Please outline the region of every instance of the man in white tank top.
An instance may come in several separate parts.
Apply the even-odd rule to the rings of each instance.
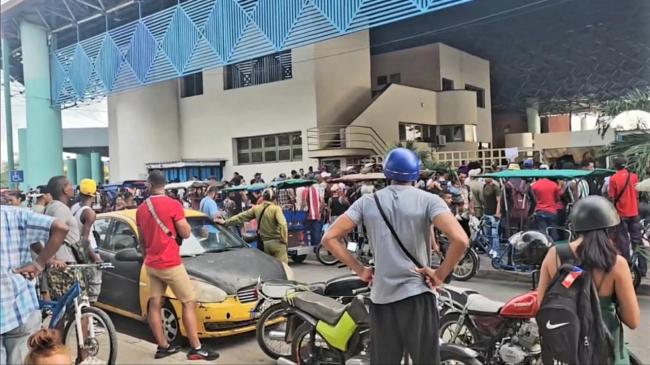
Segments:
[[[95,181],[91,179],[82,179],[79,185],[80,194],[78,202],[72,206],[71,211],[76,221],[79,228],[79,235],[81,240],[88,240],[89,244],[89,250],[88,255],[91,260],[96,263],[102,261],[98,253],[98,248],[94,233],[94,224],[96,219],[96,215],[92,207],[94,203],[97,190],[97,185]],[[88,294],[90,302],[94,303],[97,299],[100,293],[101,287],[101,270],[93,270],[93,274],[88,276]]]

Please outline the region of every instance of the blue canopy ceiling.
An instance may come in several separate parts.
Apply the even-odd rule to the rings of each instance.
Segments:
[[[62,105],[88,100],[115,92],[191,74],[204,69],[217,67],[312,43],[431,12],[471,0],[194,0],[183,2],[64,47],[52,50],[51,59],[53,104]]]

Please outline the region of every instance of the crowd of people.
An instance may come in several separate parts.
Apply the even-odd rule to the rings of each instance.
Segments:
[[[402,148],[388,154],[383,172],[388,180],[341,183],[340,176],[324,169],[281,173],[271,180],[305,179],[314,181],[294,188],[229,191],[224,189],[245,184],[245,178],[237,173],[226,183],[210,179],[204,192],[188,191],[189,201],[167,188],[163,172],[151,171],[147,180],[146,194],[125,196],[118,209],[137,208],[136,218],[141,248],[150,283],[149,323],[157,343],[156,358],[168,356],[180,350],[168,343],[162,331],[160,313],[164,292],[169,285],[183,304],[183,320],[191,347],[188,359],[217,359],[218,353],[201,345],[196,332],[195,296],[179,254],[180,242],[191,234],[183,208],[194,207],[221,225],[230,226],[240,235],[244,222],[257,221],[256,239],[261,249],[284,263],[288,262],[288,226],[285,211],[304,212],[304,233],[314,247],[322,242],[333,254],[365,280],[373,282],[371,322],[382,336],[373,336],[373,359],[398,359],[405,349],[394,345],[395,336],[405,340],[404,345],[426,342],[427,346],[410,348],[413,359],[435,359],[437,338],[435,309],[429,288],[438,285],[448,276],[467,246],[473,219],[483,219],[493,240],[493,251],[498,247],[500,238],[512,227],[518,230],[533,228],[543,232],[550,227],[564,227],[569,219],[572,207],[592,204],[591,196],[604,196],[610,200],[597,212],[614,212],[606,227],[578,229],[580,238],[570,245],[579,257],[601,276],[603,297],[627,298],[629,291],[612,289],[628,285],[629,269],[625,275],[617,257],[628,263],[631,247],[641,244],[636,174],[626,170],[626,159],[618,155],[612,160],[617,173],[606,179],[586,178],[567,181],[543,177],[536,179],[509,179],[501,183],[485,175],[494,170],[475,163],[464,164],[456,171],[421,172],[415,154]],[[40,331],[40,315],[37,298],[59,299],[77,279],[66,264],[101,262],[93,227],[96,218],[98,187],[95,181],[84,178],[76,189],[65,176],[56,176],[30,193],[30,209],[20,208],[25,199],[17,192],[6,193],[2,210],[2,320],[1,363],[39,363],[33,356],[69,356],[58,344],[56,334]],[[364,267],[338,242],[361,226],[367,231],[376,264],[374,268]],[[431,224],[448,237],[450,244],[445,261],[436,271],[430,268],[430,251],[425,243],[431,242]],[[83,287],[92,303],[97,300],[101,289],[101,275],[98,271],[84,272]],[[391,332],[395,317],[408,313],[412,320],[428,324],[414,331],[406,327]],[[558,268],[545,259],[542,276],[540,298]],[[625,306],[622,320],[630,327],[638,325],[638,307]],[[615,229],[615,247],[602,242],[601,235],[583,232]],[[510,170],[542,168],[529,159],[506,167]],[[256,174],[247,186],[266,183],[261,174]],[[581,169],[594,170],[593,161],[582,161]],[[380,244],[379,238],[394,241],[391,245]],[[548,234],[559,240],[558,232],[550,229]],[[28,343],[33,351],[28,356]]]

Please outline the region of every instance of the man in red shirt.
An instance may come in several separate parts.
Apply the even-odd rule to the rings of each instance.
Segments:
[[[202,347],[197,334],[197,326],[195,309],[196,305],[195,296],[191,282],[180,256],[180,246],[177,242],[177,236],[184,239],[190,237],[191,227],[185,218],[183,208],[178,201],[165,195],[165,176],[159,171],[155,170],[151,172],[147,180],[150,196],[137,210],[136,217],[140,241],[140,248],[144,257],[144,262],[149,280],[149,294],[148,321],[158,346],[155,356],[156,360],[178,352],[180,348],[169,344],[164,334],[161,313],[164,294],[169,285],[175,295],[183,304],[182,318],[191,347],[187,355],[188,360],[196,360],[200,359],[213,360],[220,356],[216,351]]]
[[[556,226],[557,222],[557,203],[559,202],[560,192],[560,187],[556,182],[546,178],[542,178],[532,184],[531,188],[535,201],[535,216],[534,214],[536,229],[541,232],[546,233],[548,227]],[[556,230],[552,230],[549,232],[554,241],[558,239]]]
[[[634,248],[642,243],[641,226],[639,220],[638,200],[639,201],[638,193],[635,187],[638,182],[638,176],[634,173],[629,172],[625,167],[627,163],[627,159],[623,156],[616,156],[613,160],[613,164],[617,172],[610,178],[608,192],[609,197],[613,202],[622,221],[616,229],[617,237],[617,246],[622,256],[629,260],[630,258],[630,242]],[[646,269],[646,263],[644,258],[641,258],[639,264],[640,271],[645,277]]]

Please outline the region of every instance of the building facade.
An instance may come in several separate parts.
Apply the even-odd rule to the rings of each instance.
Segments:
[[[178,166],[212,160],[218,178],[230,178],[235,171],[249,179],[258,171],[268,180],[280,174],[325,163],[341,167],[383,155],[392,144],[413,139],[428,149],[442,141],[435,136],[444,135],[445,148],[478,148],[479,142],[492,142],[489,96],[489,62],[440,44],[428,45],[424,54],[420,49],[404,50],[370,57],[368,31],[353,34],[216,69],[204,71],[182,78],[111,95],[108,99],[111,179],[115,181],[143,178],[151,166]],[[443,76],[456,86],[443,90]],[[410,65],[409,60],[421,63],[419,71]],[[382,75],[387,75],[383,86]],[[178,176],[176,171],[167,176]]]

